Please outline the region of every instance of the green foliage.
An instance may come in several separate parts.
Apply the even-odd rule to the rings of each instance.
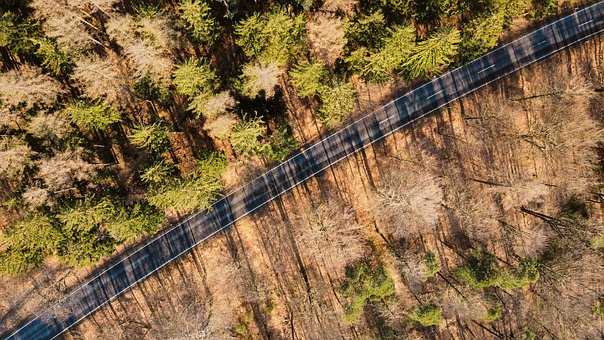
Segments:
[[[595,300],[592,306],[592,313],[600,318],[604,318],[604,296],[600,296],[599,298]]]
[[[63,223],[62,230],[65,240],[60,251],[61,258],[68,264],[75,266],[85,266],[94,264],[102,257],[108,255],[113,251],[115,243],[106,230],[106,226],[112,221],[119,211],[117,207],[109,200],[105,199],[95,204],[89,200],[83,202],[79,202],[76,206],[67,209],[56,217]]]
[[[321,92],[323,85],[323,81],[327,74],[326,70],[323,64],[319,62],[312,63],[305,63],[298,66],[289,72],[293,83],[297,90],[299,95],[305,97],[310,97]]]
[[[256,58],[260,63],[267,64],[276,64],[280,66],[288,65],[295,57],[301,54],[304,48],[305,18],[301,15],[292,17],[283,9],[279,9],[269,13],[260,15],[255,14],[244,20],[237,25],[235,29],[237,37],[237,43],[249,58]]]
[[[40,215],[34,215],[24,220],[20,221],[3,231],[0,239],[6,248],[0,254],[0,272],[12,275],[20,275],[41,264],[46,256],[50,255],[56,252],[62,240],[62,236],[59,230],[54,226],[48,217]]]
[[[191,59],[178,66],[173,75],[173,82],[178,93],[191,97],[200,93],[211,93],[215,88],[215,83],[217,79],[215,72],[211,69],[209,64]]]
[[[488,322],[492,322],[498,320],[502,317],[502,309],[500,305],[498,305],[490,308],[488,308],[487,313],[484,318],[484,321]]]
[[[158,101],[164,104],[168,103],[170,99],[169,89],[165,86],[156,83],[148,73],[143,76],[138,78],[133,87],[134,93],[139,97],[146,100]]]
[[[164,216],[165,215],[146,205],[136,204],[131,207],[121,207],[118,214],[116,215],[107,223],[106,228],[110,236],[118,242],[131,241],[136,239],[142,235],[151,234],[155,233],[160,227],[164,220]]]
[[[31,39],[39,35],[37,25],[32,21],[22,21],[13,13],[8,11],[3,13],[0,19],[0,47],[8,48],[11,52],[19,55],[26,56],[32,53],[35,49],[35,45]]]
[[[344,317],[346,322],[351,323],[356,323],[359,319],[367,303],[372,302],[381,301],[393,295],[394,295],[394,283],[381,266],[377,268],[373,269],[366,263],[361,263],[353,268],[347,268],[346,276],[346,280],[341,288],[342,294],[349,302],[345,309],[345,313]]]
[[[268,149],[265,153],[268,159],[275,161],[281,161],[285,159],[295,149],[299,148],[299,144],[293,135],[291,129],[287,124],[283,123],[275,130],[274,130],[269,138],[269,143],[270,147]]]
[[[211,8],[206,0],[182,0],[179,6],[180,12],[180,16],[184,21],[192,36],[197,42],[210,45],[215,42],[219,35],[219,27],[216,21],[212,15]]]
[[[430,36],[427,40],[419,42],[403,65],[411,79],[433,74],[440,70],[451,62],[456,55],[458,50],[458,44],[461,42],[460,33],[457,29],[448,28],[442,29]]]
[[[98,129],[99,130],[105,130],[107,127],[121,119],[119,112],[118,112],[106,103],[99,100],[100,101],[92,102],[78,101],[68,104],[63,111],[64,114],[69,117],[71,121],[79,127],[88,130]]]
[[[415,41],[415,29],[411,26],[400,26],[390,30],[390,36],[386,39],[383,47],[380,51],[370,55],[363,68],[361,74],[365,79],[376,82],[382,82],[391,79],[394,73],[400,71],[403,67],[411,58],[412,54],[416,52],[417,48]]]
[[[247,119],[245,117],[234,126],[230,135],[229,140],[235,152],[240,155],[246,155],[248,156],[264,154],[270,146],[260,140],[266,135],[267,129],[265,123],[258,117]]]
[[[150,191],[148,200],[152,206],[165,211],[172,211],[180,213],[188,213],[209,208],[218,196],[223,187],[220,178],[227,164],[226,159],[222,154],[210,153],[200,160],[198,169],[193,175],[188,178],[170,181]]]
[[[170,164],[165,163],[163,160],[157,163],[156,163],[144,170],[143,174],[141,176],[141,180],[146,183],[151,185],[155,185],[160,184],[166,182],[174,171],[174,167]]]
[[[525,329],[523,333],[522,332],[521,340],[537,340],[538,338],[538,336],[533,330],[529,329]]]
[[[356,94],[352,84],[345,82],[340,82],[330,86],[326,86],[320,94],[322,105],[319,111],[319,117],[324,124],[329,127],[337,126],[340,123],[353,111],[355,106]]]
[[[70,67],[70,62],[68,56],[62,51],[57,47],[57,45],[48,39],[36,39],[32,40],[37,44],[36,54],[40,59],[43,67],[55,76],[58,76],[66,73]]]
[[[604,250],[604,233],[597,235],[591,239],[590,243],[591,247],[595,250]]]
[[[169,147],[168,130],[158,122],[151,125],[142,125],[134,127],[132,134],[128,136],[129,141],[139,148],[148,150],[159,153],[166,151]]]
[[[556,14],[558,9],[558,0],[532,0],[532,6],[534,10],[532,17],[535,19],[540,20],[552,16]]]
[[[458,279],[475,288],[499,287],[505,289],[512,289],[523,288],[537,281],[539,277],[537,262],[530,260],[523,260],[518,268],[511,271],[499,268],[496,263],[496,259],[494,255],[484,252],[475,252],[469,257],[465,266],[460,267],[455,270],[455,274]]]
[[[436,326],[440,324],[443,318],[442,313],[442,308],[433,304],[424,304],[415,309],[409,316],[410,319],[418,323],[423,326],[427,327],[432,326]]]
[[[379,49],[383,44],[383,39],[385,39],[387,34],[387,30],[383,30],[386,24],[382,11],[374,11],[368,15],[361,14],[346,22],[345,29],[345,33],[347,41],[347,46],[349,50],[355,50],[364,47],[374,50]]]
[[[463,51],[463,60],[469,60],[478,57],[495,46],[503,32],[505,20],[505,12],[501,11],[497,11],[489,16],[482,18],[478,18],[474,20],[469,24],[465,26],[462,35],[462,41],[460,45],[460,50]]]
[[[424,258],[424,263],[427,269],[425,275],[426,278],[430,278],[435,276],[440,270],[440,259],[432,252],[427,252]]]

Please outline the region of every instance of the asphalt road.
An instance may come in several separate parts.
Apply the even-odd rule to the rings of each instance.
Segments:
[[[428,82],[311,145],[249,183],[232,192],[213,205],[212,209],[195,214],[177,225],[163,232],[139,247],[115,260],[112,265],[75,289],[55,305],[31,317],[16,328],[2,336],[7,339],[54,339],[102,306],[206,239],[227,228],[239,219],[251,213],[306,180],[324,171],[332,165],[397,130],[447,104],[464,96],[493,81],[553,54],[567,47],[604,31],[604,0],[551,23],[494,50],[473,61]]]

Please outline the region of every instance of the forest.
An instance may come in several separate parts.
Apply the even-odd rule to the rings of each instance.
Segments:
[[[178,0],[5,0],[0,5],[0,249],[2,331],[24,311],[15,311],[10,283],[28,282],[41,291],[58,272],[81,276],[114,254],[190,214],[208,207],[225,192],[286,157],[301,146],[421,82],[473,58],[578,4],[551,0],[294,0],[286,1]],[[344,199],[335,190],[305,210],[290,203],[283,209],[292,211],[286,223],[292,226],[295,249],[274,245],[280,254],[298,254],[318,268],[320,277],[332,275],[310,299],[309,311],[335,298],[340,306],[330,320],[298,326],[310,333],[295,337],[314,338],[351,326],[356,337],[378,329],[368,337],[399,338],[442,327],[443,320],[456,319],[457,327],[480,339],[477,330],[532,339],[548,336],[556,338],[601,337],[604,295],[593,286],[602,283],[602,251],[604,244],[600,215],[602,77],[577,71],[526,90],[520,99],[487,93],[474,117],[463,114],[464,131],[438,131],[447,141],[438,153],[425,144],[404,154],[386,151],[387,167],[380,166],[381,179],[362,192],[372,199]],[[207,290],[222,286],[242,293],[209,317],[208,301],[178,298],[190,302],[142,329],[156,329],[156,338],[168,338],[185,329],[215,336],[268,337],[262,314],[283,313],[269,289],[248,278],[235,245],[214,251],[233,255],[229,263],[204,264],[201,271]],[[165,330],[169,318],[188,316],[195,307],[201,331],[190,324]],[[572,289],[564,307],[543,317],[538,312],[555,309],[560,287]],[[301,299],[298,281],[292,279],[292,288],[281,288]],[[210,271],[228,271],[206,281]],[[376,228],[378,234],[367,237],[366,229]],[[526,159],[510,153],[521,148]],[[41,275],[47,277],[45,284],[35,281]],[[504,319],[507,326],[490,327]],[[529,175],[531,166],[542,169]],[[571,106],[575,117],[565,115]],[[335,297],[324,297],[330,289]]]

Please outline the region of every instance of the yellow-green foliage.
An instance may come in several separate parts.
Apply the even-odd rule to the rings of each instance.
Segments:
[[[451,63],[457,54],[459,44],[461,39],[459,30],[452,28],[444,28],[431,35],[428,39],[419,42],[403,65],[410,78],[416,78],[422,76],[430,75],[435,73]]]
[[[181,213],[189,213],[195,211],[209,208],[218,196],[223,187],[220,178],[226,166],[226,159],[223,155],[215,153],[210,153],[200,160],[198,168],[195,173],[188,177],[183,179],[176,179],[168,181],[159,186],[152,188],[148,198],[150,204],[164,211],[171,211]]]
[[[249,58],[256,59],[263,64],[275,64],[279,66],[284,66],[289,64],[294,58],[302,53],[304,48],[305,19],[303,15],[291,16],[283,9],[278,9],[269,13],[263,14],[255,14],[244,20],[237,25],[235,29],[237,36],[237,43]]]
[[[0,253],[0,272],[6,273],[12,275],[17,275],[25,273],[30,269],[41,264],[45,257],[56,252],[62,240],[62,236],[59,230],[53,225],[48,217],[37,215],[18,222],[5,230],[0,235],[0,242],[6,249]]]
[[[351,323],[357,322],[361,316],[367,303],[381,301],[393,295],[394,295],[394,283],[381,266],[376,268],[372,268],[366,263],[362,263],[353,268],[347,268],[346,276],[346,280],[341,289],[343,295],[348,301],[345,311],[344,317],[346,322]]]
[[[173,82],[178,93],[192,97],[200,93],[210,93],[215,89],[216,76],[214,71],[210,68],[209,64],[199,61],[193,59],[189,59],[184,63],[178,66],[173,75]]]
[[[323,64],[319,62],[312,63],[305,63],[298,66],[289,72],[290,75],[299,95],[305,97],[310,97],[321,92],[323,86],[323,81],[327,73]]]
[[[410,319],[416,322],[425,327],[432,326],[436,326],[440,324],[443,318],[442,313],[442,308],[433,304],[425,304],[416,308],[409,316]]]
[[[219,37],[219,27],[212,15],[210,6],[206,0],[182,0],[179,6],[180,14],[181,19],[185,22],[188,29],[194,39],[200,43],[211,44]]]
[[[491,254],[483,252],[476,252],[468,258],[466,265],[460,267],[455,270],[455,274],[458,279],[475,288],[498,287],[504,289],[512,289],[523,288],[537,281],[539,277],[536,261],[526,260],[522,261],[519,267],[512,270],[503,269],[497,265],[495,256]]]
[[[262,138],[266,135],[267,130],[265,125],[261,118],[253,118],[247,119],[245,116],[244,119],[239,122],[234,126],[229,138],[229,140],[235,152],[240,155],[248,155],[248,156],[261,154],[265,152],[268,146],[268,144],[262,142]]]
[[[424,257],[424,263],[426,267],[425,277],[428,278],[434,277],[440,270],[440,259],[432,252],[427,252]]]
[[[121,118],[120,114],[114,109],[104,102],[100,101],[90,103],[82,101],[77,101],[67,105],[63,111],[71,120],[75,124],[81,128],[90,130],[94,129],[103,130],[112,124],[119,121]]]
[[[336,126],[352,113],[355,106],[356,94],[352,84],[345,82],[338,82],[330,86],[326,86],[320,94],[322,105],[319,111],[319,117],[324,124],[329,127],[333,127]]]

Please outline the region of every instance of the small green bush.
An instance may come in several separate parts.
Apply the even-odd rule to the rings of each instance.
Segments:
[[[426,278],[430,278],[435,276],[440,270],[440,259],[432,252],[427,252],[424,258],[424,263],[427,269],[425,275]]]
[[[326,86],[320,94],[322,105],[319,111],[319,119],[328,127],[335,127],[351,114],[355,106],[356,95],[353,85],[347,82],[334,83],[332,86]]]
[[[435,326],[440,324],[443,318],[442,313],[442,308],[433,304],[426,304],[420,306],[413,311],[409,316],[410,319],[416,322],[425,327],[431,326]]]
[[[537,281],[539,277],[538,267],[538,263],[532,260],[526,260],[522,261],[519,267],[510,271],[498,267],[496,263],[496,258],[491,254],[484,252],[474,252],[468,259],[467,264],[454,270],[458,279],[475,288],[499,287],[505,289],[515,289],[525,287]]]
[[[381,301],[394,294],[394,283],[381,266],[377,268],[373,269],[366,263],[362,263],[353,268],[347,268],[346,280],[341,289],[342,293],[350,303],[346,306],[344,318],[347,323],[354,323],[358,321],[364,309],[365,305],[369,302]]]

